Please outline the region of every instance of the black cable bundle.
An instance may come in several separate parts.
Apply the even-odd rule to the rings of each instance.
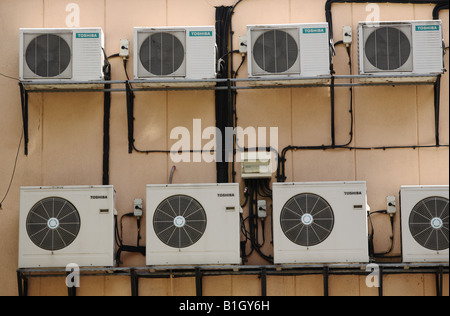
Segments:
[[[217,168],[217,183],[225,183],[229,182],[228,171],[229,165],[226,161],[226,154],[224,149],[225,139],[224,140],[226,127],[229,127],[233,125],[232,120],[233,114],[230,108],[230,97],[227,90],[216,90],[215,94],[216,126],[222,133],[222,139],[217,141],[222,144],[222,148],[218,147]],[[224,56],[218,60],[218,70],[217,79],[228,79],[230,70],[229,69],[230,60],[229,47],[229,43],[231,23],[231,18],[233,7],[226,6],[216,7],[216,31],[217,57]],[[220,82],[216,84],[219,87],[228,87],[228,82]]]
[[[109,185],[109,171],[110,149],[110,127],[111,105],[111,92],[107,90],[111,89],[111,84],[105,84],[104,87],[106,91],[104,93],[104,120],[103,151],[103,177],[102,181],[103,185]],[[105,81],[111,81],[111,65],[106,54],[104,50],[103,50],[105,57],[105,64],[103,68],[104,78]]]
[[[249,206],[249,215],[245,219],[241,214],[241,231],[245,239],[242,243],[241,249],[243,262],[255,251],[265,260],[273,265],[273,256],[262,253],[262,248],[265,244],[265,218],[258,218],[258,201],[259,197],[272,199],[272,193],[270,187],[270,180],[258,179],[248,179],[246,182],[246,188],[245,195],[246,199],[244,205],[241,207]],[[251,249],[250,253],[246,253],[246,246],[248,241],[250,241]],[[261,230],[262,242],[259,241],[260,231],[259,223],[261,223]],[[248,221],[248,228],[247,230],[246,223]]]
[[[118,247],[116,255],[116,261],[117,265],[121,265],[121,256],[122,252],[139,253],[146,257],[146,246],[140,246],[140,241],[142,238],[140,234],[141,224],[141,218],[137,218],[137,226],[138,230],[137,239],[137,246],[124,245],[122,237],[123,233],[122,227],[124,217],[135,217],[133,213],[129,213],[123,215],[120,220],[120,225],[121,227],[119,232],[117,216],[116,215],[115,222],[115,234],[116,244]]]

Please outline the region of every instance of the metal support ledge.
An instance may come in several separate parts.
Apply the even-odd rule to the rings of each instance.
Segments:
[[[267,296],[268,276],[286,276],[319,275],[323,276],[324,297],[329,295],[329,276],[336,275],[351,275],[368,276],[373,270],[366,271],[368,265],[362,264],[330,264],[300,265],[293,265],[249,266],[236,265],[222,266],[218,265],[204,266],[155,266],[128,268],[80,268],[80,278],[95,276],[126,276],[130,277],[131,296],[139,296],[139,279],[146,279],[182,278],[184,277],[195,278],[196,296],[203,296],[203,278],[210,276],[245,275],[252,275],[260,277],[261,287],[261,296]],[[445,274],[449,275],[449,264],[429,264],[378,264],[379,270],[379,281],[378,295],[383,296],[384,285],[383,276],[395,274],[430,274],[435,275],[437,296],[443,296],[443,278]],[[17,275],[19,296],[28,296],[29,280],[34,278],[57,277],[64,277],[68,274],[65,269],[58,269],[17,269]],[[76,296],[76,288],[68,289],[68,295]]]

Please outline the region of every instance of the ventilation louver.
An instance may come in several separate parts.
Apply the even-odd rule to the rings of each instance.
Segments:
[[[334,223],[334,216],[333,211],[327,201],[318,195],[305,193],[296,196],[290,199],[282,209],[280,219],[281,223],[281,227],[284,233],[290,240],[296,244],[307,247],[318,245],[328,238],[333,229]]]
[[[411,234],[418,243],[429,250],[441,251],[449,248],[449,200],[441,197],[430,197],[421,201],[412,209],[409,220],[409,226]]]
[[[63,249],[70,245],[77,237],[80,229],[81,223],[79,214],[76,208],[67,200],[55,197],[40,200],[29,212],[26,222],[27,231],[28,235],[35,245],[45,250],[54,251]]]
[[[157,208],[154,214],[153,225],[155,232],[159,239],[165,244],[171,247],[180,249],[194,245],[203,235],[205,231],[207,223],[207,219],[205,210],[196,200],[191,197],[182,195],[176,195],[164,200]]]

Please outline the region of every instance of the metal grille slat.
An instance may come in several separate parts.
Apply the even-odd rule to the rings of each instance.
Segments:
[[[180,249],[190,247],[200,240],[206,230],[207,220],[206,212],[200,203],[191,197],[183,195],[176,195],[166,199],[157,207],[153,216],[153,225],[155,233],[160,240],[169,247]]]
[[[286,237],[294,243],[301,246],[310,247],[317,245],[325,241],[333,231],[335,220],[333,210],[326,200],[316,194],[304,193],[293,197],[285,204],[281,212],[280,219],[281,227]]]
[[[441,197],[429,197],[416,204],[412,210],[409,219],[409,226],[411,234],[418,244],[430,250],[437,251],[445,250],[449,248],[449,224],[448,220],[449,214],[449,200]]]
[[[26,221],[26,227],[28,235],[32,242],[37,246],[42,249],[50,251],[56,251],[64,249],[75,241],[79,233],[81,225],[81,220],[78,212],[74,206],[67,200],[57,197],[50,197],[40,201],[33,206],[29,212]]]

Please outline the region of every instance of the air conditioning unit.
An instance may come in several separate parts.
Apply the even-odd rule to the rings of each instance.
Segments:
[[[194,185],[147,185],[147,248],[146,263],[150,266],[165,265],[240,264],[240,211],[239,184],[198,184]]]
[[[263,25],[252,25],[247,27],[248,54],[249,58],[248,69],[249,78],[259,78],[264,80],[255,82],[258,84],[293,84],[325,82],[329,81],[331,56],[328,25],[327,23],[316,23],[312,24]],[[280,82],[276,81],[278,79],[300,79]]]
[[[436,79],[430,76],[444,73],[444,51],[442,22],[438,20],[431,21],[380,22],[361,22],[359,25],[359,75],[373,76],[364,80],[376,82],[381,81],[393,82],[404,81],[433,81]],[[405,78],[398,77],[408,75],[410,76]]]
[[[32,83],[38,84],[39,88],[58,88],[58,84],[89,81],[99,81],[103,80],[104,54],[103,50],[104,44],[104,36],[101,28],[79,28],[75,29],[20,29],[20,80],[25,82],[32,87]],[[71,88],[76,88],[78,85],[71,85]],[[46,82],[52,83],[46,86]],[[87,84],[81,87],[89,87]]]
[[[192,86],[215,85],[215,82],[203,82],[208,80],[212,80],[216,78],[216,35],[214,26],[206,26],[202,27],[173,27],[139,28],[134,28],[134,78],[137,84],[143,86],[174,86],[179,85]]]
[[[50,268],[65,267],[69,264],[74,263],[81,267],[114,267],[115,237],[114,231],[115,223],[115,192],[113,186],[81,186],[79,187],[22,187],[20,193],[19,262],[19,268]]]
[[[320,182],[316,183],[273,183],[273,216],[274,246],[274,260],[276,264],[330,263],[365,263],[369,261],[367,214],[368,210],[365,182]]]
[[[402,186],[400,191],[401,205],[401,216],[402,234],[403,260],[405,263],[418,262],[449,262],[449,185],[445,186]]]

